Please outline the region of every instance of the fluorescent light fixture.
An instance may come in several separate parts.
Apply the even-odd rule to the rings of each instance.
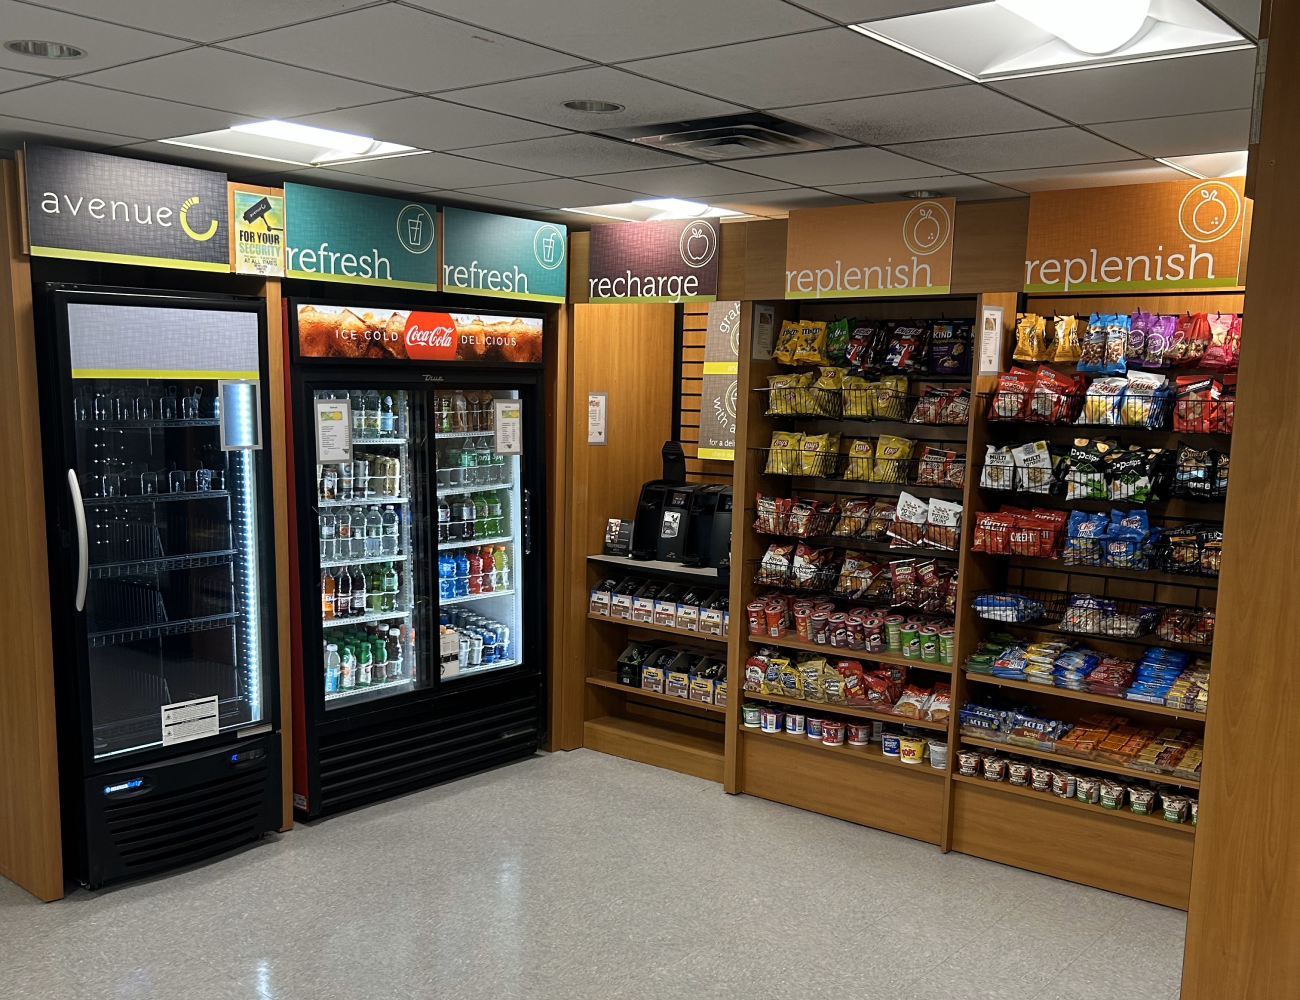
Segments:
[[[334,164],[421,154],[427,151],[399,144],[379,141],[369,137],[280,120],[264,120],[236,125],[227,129],[161,140],[169,144],[303,166]]]
[[[973,81],[984,82],[1250,48],[1255,45],[1197,0],[994,0],[851,25],[857,32]]]
[[[563,209],[566,211],[619,221],[630,221],[634,222],[676,220],[699,218],[720,218],[737,217],[745,214],[736,211],[710,206],[704,203],[673,198],[638,199],[629,203],[603,205]]]
[[[1220,178],[1245,175],[1247,171],[1248,152],[1243,150],[1217,153],[1186,155],[1174,157],[1155,157],[1157,161],[1167,166],[1198,179]]]

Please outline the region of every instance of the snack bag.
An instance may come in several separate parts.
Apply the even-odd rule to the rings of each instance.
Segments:
[[[766,586],[782,586],[789,582],[791,559],[795,546],[785,543],[772,543],[762,558],[757,576],[757,582]]]
[[[935,685],[925,716],[931,722],[942,722],[947,721],[951,713],[951,690],[949,684],[940,682]]]
[[[1082,336],[1081,351],[1077,367],[1080,372],[1101,373],[1104,369],[1107,337],[1105,320],[1108,318],[1098,313],[1093,313],[1090,318],[1088,327]]]
[[[904,689],[893,709],[894,714],[916,719],[924,719],[931,697],[931,691],[909,683]]]
[[[761,494],[756,494],[756,518],[753,526],[755,531],[766,534],[785,534],[788,516],[792,503],[792,499],[768,496]]]
[[[873,584],[883,574],[883,567],[871,559],[867,554],[850,550],[846,553],[834,591],[835,595],[852,600],[863,599],[869,592]]]
[[[900,493],[896,507],[895,518],[888,531],[891,548],[914,548],[922,546],[925,540],[929,509],[926,502],[904,491]]]
[[[1177,317],[1169,315],[1159,315],[1148,321],[1147,340],[1144,364],[1145,368],[1161,368],[1170,366],[1169,356],[1174,344],[1178,321]]]
[[[1235,314],[1211,314],[1208,318],[1211,337],[1209,346],[1201,362],[1201,367],[1221,371],[1235,370],[1238,363],[1240,340],[1241,317]]]
[[[1196,313],[1191,318],[1183,348],[1181,363],[1188,366],[1198,366],[1211,344],[1212,335],[1208,315],[1204,313]]]
[[[1078,362],[1082,351],[1079,336],[1079,322],[1077,317],[1057,315],[1054,320],[1054,352],[1051,360],[1055,362]]]
[[[1044,365],[1036,373],[1033,393],[1024,417],[1028,421],[1057,425],[1070,423],[1076,418],[1082,403],[1081,398],[1086,387],[1086,380],[1080,375],[1070,376],[1060,373]]]
[[[1036,441],[1017,446],[1011,449],[1016,471],[1016,486],[1020,491],[1049,494],[1053,479],[1054,464],[1047,441]]]
[[[908,479],[908,465],[916,444],[914,440],[888,435],[881,435],[877,441],[874,468],[874,481],[884,483],[905,483]]]
[[[791,566],[789,585],[802,589],[814,589],[820,584],[825,570],[833,567],[834,548],[814,549],[800,542],[796,547]]]
[[[923,449],[917,463],[917,472],[916,481],[918,485],[926,485],[940,487],[946,486],[950,476],[950,467],[957,457],[957,453],[938,446],[927,445]]]
[[[1018,421],[1026,419],[1030,411],[1030,403],[1033,396],[1036,382],[1036,374],[1025,369],[1013,367],[1011,371],[998,374],[998,388],[991,402],[987,416],[990,421]]]
[[[1016,485],[1015,460],[1010,447],[990,444],[986,446],[986,456],[984,466],[981,471],[980,484],[982,488],[994,490],[1014,490]]]
[[[831,365],[840,366],[844,365],[851,330],[855,324],[853,320],[845,318],[827,324],[826,331],[827,338],[826,345],[826,354]]]
[[[871,439],[850,439],[844,479],[851,481],[871,481],[873,472],[873,464],[874,446]]]
[[[1149,372],[1132,372],[1127,380],[1123,401],[1119,410],[1117,424],[1157,429],[1164,425],[1169,410],[1170,392],[1165,376]]]
[[[801,325],[799,321],[786,320],[782,322],[782,327],[773,351],[773,360],[792,365],[795,351],[798,346],[801,334]]]
[[[788,657],[783,654],[772,654],[768,656],[762,683],[762,694],[783,695],[784,689],[781,680],[781,675],[783,668],[789,668],[791,663]]]
[[[868,498],[845,498],[840,503],[841,513],[837,523],[831,533],[832,537],[859,537],[866,527],[871,515],[873,501]],[[849,459],[851,469],[853,459]]]
[[[874,386],[872,415],[878,419],[902,421],[905,416],[906,404],[909,385],[906,376],[883,376]]]
[[[1084,409],[1077,422],[1082,425],[1115,425],[1120,422],[1119,415],[1129,381],[1122,378],[1098,378],[1088,387],[1084,402]]]
[[[884,366],[910,372],[926,372],[929,366],[929,331],[921,324],[908,323],[895,326],[890,335]]]
[[[1017,341],[1013,356],[1014,360],[1027,361],[1041,361],[1049,359],[1046,338],[1046,321],[1044,317],[1034,314],[1020,314],[1017,318]]]
[[[774,431],[764,474],[775,475],[799,475],[804,437],[801,432],[787,431]]]
[[[1159,318],[1154,314],[1136,309],[1129,317],[1129,334],[1126,349],[1126,362],[1129,368],[1144,364],[1146,357],[1147,341],[1153,323]]]
[[[1110,499],[1106,473],[1106,458],[1113,450],[1112,444],[1105,441],[1080,438],[1074,440],[1069,452],[1068,499]]]
[[[798,455],[798,469],[792,474],[810,477],[829,477],[835,475],[840,436],[838,432],[816,435],[804,435]]]
[[[824,684],[824,674],[827,664],[824,658],[815,654],[804,654],[799,658],[798,669],[800,674],[803,696],[808,702],[824,703],[826,699]]]
[[[970,374],[972,329],[969,321],[936,321],[931,328],[930,351],[930,373],[934,374],[956,376]]]
[[[872,383],[864,377],[856,375],[847,375],[843,378],[841,391],[842,405],[842,415],[847,418],[869,419],[872,415],[870,388]]]
[[[777,375],[769,376],[768,406],[767,415],[796,415],[802,412],[802,401],[807,394],[804,388],[812,382],[811,373],[785,373]]]
[[[956,551],[960,538],[960,528],[963,505],[937,499],[930,500],[929,506],[926,533],[926,542],[930,547],[947,551]]]
[[[860,536],[873,541],[882,542],[887,540],[889,532],[896,518],[896,504],[884,499],[877,499],[872,504],[870,517]]]
[[[793,364],[827,365],[829,361],[827,354],[827,324],[823,321],[813,321],[803,320],[801,324],[800,338],[793,354]]]
[[[876,325],[868,322],[856,325],[850,334],[846,347],[844,363],[854,372],[863,372],[873,368],[873,353],[878,334]]]
[[[868,700],[867,687],[864,671],[860,662],[853,660],[841,660],[836,665],[836,669],[842,680],[842,692],[844,703],[862,705],[867,704]]]
[[[1127,356],[1130,327],[1130,318],[1126,315],[1108,315],[1103,317],[1105,324],[1105,337],[1103,363],[1100,371],[1109,374],[1124,374],[1127,370]]]
[[[802,672],[793,664],[787,660],[778,668],[778,682],[780,686],[779,693],[787,697],[803,699],[804,695]]]

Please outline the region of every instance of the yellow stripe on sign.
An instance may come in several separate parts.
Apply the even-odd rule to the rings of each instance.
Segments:
[[[67,259],[167,267],[181,269],[229,273],[231,269],[229,262],[218,263],[171,258],[75,250],[62,248],[54,248],[32,245],[30,251],[32,256],[41,256]]]
[[[738,371],[738,363],[734,361],[705,361],[703,364],[703,374],[735,375]]]
[[[734,449],[702,448],[697,449],[697,458],[705,460],[734,461]]]
[[[564,303],[567,298],[563,295],[549,295],[537,293],[520,293],[512,291],[497,290],[449,285],[444,285],[442,292],[451,293],[505,298],[553,303]]]
[[[97,369],[73,368],[70,375],[75,379],[109,378],[130,379],[154,379],[177,378],[208,379],[240,379],[257,380],[261,373],[257,371],[223,370],[127,369]]]
[[[345,283],[435,291],[439,291],[438,284],[432,283],[368,278],[338,274],[311,272],[290,269],[286,271],[286,277],[310,280],[319,280]]]

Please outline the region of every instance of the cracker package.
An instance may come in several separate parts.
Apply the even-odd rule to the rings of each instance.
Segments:
[[[816,654],[804,654],[799,657],[797,668],[800,674],[803,698],[809,702],[820,703],[825,703],[826,699],[824,681],[827,663],[824,657]]]
[[[1017,339],[1013,359],[1023,361],[1045,361],[1049,358],[1046,337],[1046,321],[1044,317],[1034,314],[1020,314],[1017,318]]]
[[[1055,362],[1078,362],[1082,350],[1079,337],[1079,322],[1077,317],[1057,315],[1054,319],[1054,330],[1053,353],[1051,360]]]
[[[798,475],[801,463],[804,433],[792,431],[773,431],[771,443],[764,474],[775,475]]]

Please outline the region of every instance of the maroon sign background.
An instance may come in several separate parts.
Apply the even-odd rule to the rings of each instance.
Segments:
[[[653,222],[593,225],[590,240],[588,295],[590,301],[653,302],[712,301],[716,299],[717,289],[719,231],[716,220],[694,219]]]

